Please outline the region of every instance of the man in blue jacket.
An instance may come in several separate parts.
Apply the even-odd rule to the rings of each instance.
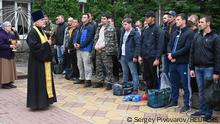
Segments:
[[[168,58],[170,61],[170,78],[172,89],[172,96],[170,104],[167,107],[177,106],[178,102],[179,92],[180,83],[182,83],[183,88],[184,92],[184,105],[180,110],[180,112],[188,112],[186,111],[190,110],[190,102],[191,90],[189,82],[188,71],[189,55],[190,47],[192,40],[194,36],[194,33],[187,27],[186,22],[186,18],[185,14],[178,14],[176,18],[176,22],[177,30],[172,33],[168,47]]]
[[[94,34],[92,25],[89,22],[89,15],[87,14],[83,14],[81,19],[82,23],[82,24],[79,28],[74,40],[74,46],[77,50],[77,64],[79,69],[80,75],[80,81],[77,83],[82,83],[85,79],[85,83],[84,87],[88,87],[91,86],[92,70],[91,57],[91,53],[93,46],[93,42]]]
[[[139,82],[137,68],[138,56],[140,56],[140,35],[138,31],[134,28],[132,28],[132,19],[130,18],[125,18],[123,21],[123,29],[121,35],[119,47],[119,59],[121,63],[123,72],[123,82],[124,84],[128,83],[128,79],[129,71],[130,70],[134,84],[133,93],[136,94],[138,93],[138,86]]]

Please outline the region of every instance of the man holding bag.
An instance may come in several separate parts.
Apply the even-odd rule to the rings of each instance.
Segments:
[[[206,102],[204,97],[205,93],[204,91],[205,87],[205,83],[209,80],[219,81],[220,63],[220,38],[217,34],[213,32],[210,26],[211,24],[211,16],[204,16],[200,18],[199,23],[199,28],[202,30],[197,34],[195,35],[190,52],[190,76],[192,77],[196,77],[199,93],[199,104],[200,102],[199,110],[191,115],[192,116],[203,116],[205,121],[209,121],[211,119],[213,111],[213,106]]]

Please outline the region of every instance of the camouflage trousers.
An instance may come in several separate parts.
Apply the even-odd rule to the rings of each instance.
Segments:
[[[101,84],[101,82],[108,83],[113,83],[113,65],[112,56],[108,55],[104,52],[100,52],[102,53],[96,53],[96,77]]]

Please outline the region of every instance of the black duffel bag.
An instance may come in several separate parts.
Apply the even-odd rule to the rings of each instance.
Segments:
[[[207,80],[205,83],[205,88],[204,93],[205,101],[209,104],[213,106],[219,106],[220,102],[220,81]]]
[[[119,84],[117,83],[112,86],[113,91],[113,95],[120,96],[131,94],[133,91],[133,84],[129,83],[125,84]]]

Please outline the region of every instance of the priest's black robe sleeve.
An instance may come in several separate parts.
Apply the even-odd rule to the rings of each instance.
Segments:
[[[27,43],[30,49],[30,53],[32,53],[29,55],[33,55],[33,57],[37,60],[44,62],[47,61],[51,61],[52,56],[51,55],[51,51],[50,46],[48,42],[42,44],[40,38],[37,33],[34,29],[32,29],[29,34],[27,38]]]

